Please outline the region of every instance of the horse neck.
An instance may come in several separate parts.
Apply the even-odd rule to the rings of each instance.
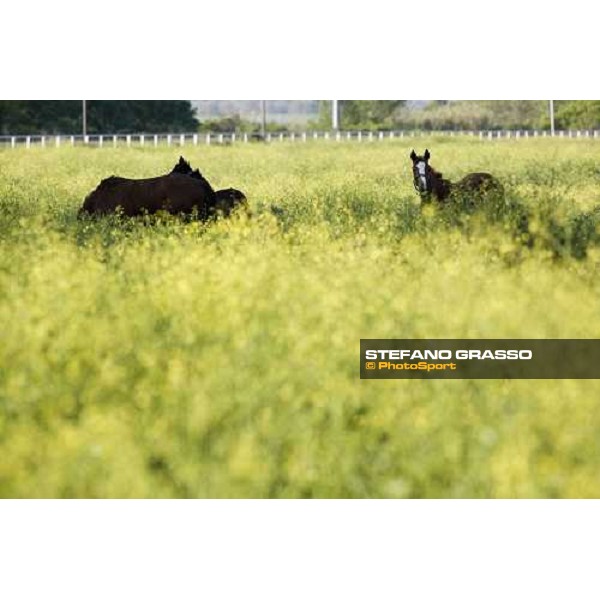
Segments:
[[[438,200],[445,200],[450,194],[452,183],[448,180],[443,178],[441,173],[439,173],[432,168],[432,191]]]

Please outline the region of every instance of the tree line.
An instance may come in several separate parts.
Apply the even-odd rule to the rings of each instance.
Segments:
[[[86,104],[87,130],[88,134],[105,133],[150,133],[196,131],[199,124],[190,101],[140,100],[88,100]],[[4,135],[35,134],[81,134],[83,127],[82,100],[21,100],[7,101],[0,101],[0,133]]]
[[[550,129],[549,102],[546,100],[431,101],[419,108],[409,107],[405,101],[365,101],[343,100],[339,102],[340,118],[340,128],[345,129],[392,129],[451,130]],[[554,102],[556,129],[600,129],[600,100],[561,100]],[[321,106],[319,124],[323,126],[331,123],[331,102],[325,101]]]
[[[548,100],[484,101],[431,101],[420,107],[409,106],[405,100],[340,100],[339,104],[341,129],[388,130],[392,129],[436,131],[445,130],[550,129]],[[191,132],[195,131],[248,132],[257,131],[260,126],[256,123],[245,120],[236,114],[200,123],[190,101],[139,100],[89,100],[87,104],[87,130],[88,134],[132,133]],[[41,101],[22,100],[18,101],[0,101],[0,135],[41,134],[80,134],[82,130],[82,100]],[[600,129],[600,100],[555,100],[555,125],[557,129]],[[329,129],[331,125],[331,101],[321,101],[319,119],[308,124],[309,129]],[[268,131],[279,131],[290,129],[290,125],[270,123]]]

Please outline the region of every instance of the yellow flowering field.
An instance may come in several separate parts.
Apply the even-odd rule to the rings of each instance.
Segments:
[[[593,380],[539,380],[371,381],[359,379],[359,338],[600,338],[600,235],[595,208],[600,206],[600,142],[592,140],[501,140],[433,137],[373,142],[306,142],[175,148],[30,148],[0,150],[0,497],[90,498],[347,498],[600,497],[600,382]],[[171,217],[76,219],[84,196],[107,176],[149,177],[168,172],[182,153],[216,188],[237,187],[247,194],[253,215],[204,224]],[[470,213],[421,206],[412,184],[410,150],[430,148],[432,165],[453,181],[472,171],[490,171],[500,179],[506,191],[504,203]],[[518,223],[527,214],[527,232]]]

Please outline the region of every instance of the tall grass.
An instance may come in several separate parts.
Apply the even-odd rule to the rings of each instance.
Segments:
[[[76,220],[76,212],[86,194],[110,174],[141,178],[169,171],[179,155],[173,149],[25,149],[0,152],[0,497],[600,497],[600,417],[595,409],[600,390],[598,381],[361,381],[358,376],[359,338],[600,337],[600,255],[595,207],[600,205],[600,145],[582,140],[537,140],[488,144],[473,140],[427,139],[434,165],[452,180],[472,171],[491,170],[506,188],[505,202],[473,212],[420,208],[413,188],[407,142],[283,144],[185,149],[185,155],[217,187],[235,186],[248,194],[254,218],[236,218],[207,226],[171,218]],[[527,216],[527,235],[518,226],[523,213]]]

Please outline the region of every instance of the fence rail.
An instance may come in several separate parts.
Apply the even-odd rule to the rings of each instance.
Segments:
[[[487,140],[526,139],[552,137],[562,139],[600,139],[600,130],[570,130],[556,131],[553,135],[547,130],[431,131],[379,131],[350,130],[342,131],[279,132],[267,133],[263,138],[260,134],[212,133],[119,134],[87,135],[34,135],[0,136],[0,148],[14,148],[18,146],[33,147],[87,146],[96,147],[123,147],[194,146],[216,144],[250,143],[255,141],[276,142],[304,142],[315,140],[369,142],[393,139],[414,138],[434,136],[454,137],[465,136]]]

